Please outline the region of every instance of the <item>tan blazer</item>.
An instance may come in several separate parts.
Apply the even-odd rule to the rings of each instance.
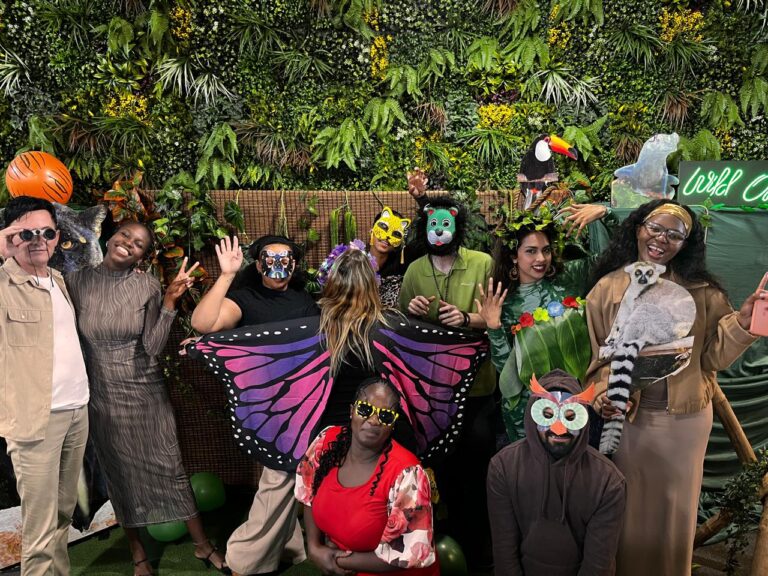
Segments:
[[[690,335],[695,336],[690,365],[677,375],[668,378],[668,413],[673,414],[689,414],[702,410],[711,402],[716,382],[716,371],[724,369],[731,365],[757,338],[740,326],[737,321],[737,315],[723,293],[705,282],[691,284],[677,282],[689,291],[696,305],[696,316]],[[603,345],[612,325],[630,278],[623,270],[617,270],[602,278],[587,296],[586,312],[592,350],[592,360],[587,372],[585,384],[596,382],[596,395],[606,390],[610,366],[609,361],[597,359],[599,348]],[[634,407],[638,407],[640,392],[634,395]]]

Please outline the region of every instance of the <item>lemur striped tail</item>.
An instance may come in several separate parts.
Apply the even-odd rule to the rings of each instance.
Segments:
[[[599,447],[600,452],[607,455],[613,454],[619,446],[626,416],[627,406],[631,393],[632,375],[636,359],[644,343],[637,341],[631,341],[620,346],[615,353],[611,362],[611,372],[608,380],[607,397],[613,406],[619,409],[620,413],[609,420],[605,420]]]

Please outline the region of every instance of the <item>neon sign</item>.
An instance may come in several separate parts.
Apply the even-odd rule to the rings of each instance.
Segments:
[[[729,161],[681,162],[679,172],[678,201],[685,204],[701,204],[708,198],[716,204],[735,207],[751,206],[755,207],[768,205],[768,161]]]

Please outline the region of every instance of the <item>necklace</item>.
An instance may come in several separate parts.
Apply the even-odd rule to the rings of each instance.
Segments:
[[[434,262],[430,254],[429,260],[431,267],[432,274],[435,285],[437,291],[441,301],[448,302],[448,296],[450,287],[449,280],[453,270],[457,257],[455,257],[447,274],[445,275],[446,279],[446,290],[444,296],[441,290],[436,276],[436,274]]]

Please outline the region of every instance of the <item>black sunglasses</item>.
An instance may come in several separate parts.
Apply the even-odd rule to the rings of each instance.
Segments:
[[[395,410],[377,407],[363,400],[357,400],[354,404],[355,413],[360,417],[366,420],[370,418],[375,414],[378,416],[378,420],[382,425],[390,427],[394,425],[399,415]]]
[[[35,229],[33,230],[25,229],[18,233],[21,240],[27,242],[38,236],[42,236],[47,241],[53,240],[56,236],[56,230],[48,227],[41,229]]]

